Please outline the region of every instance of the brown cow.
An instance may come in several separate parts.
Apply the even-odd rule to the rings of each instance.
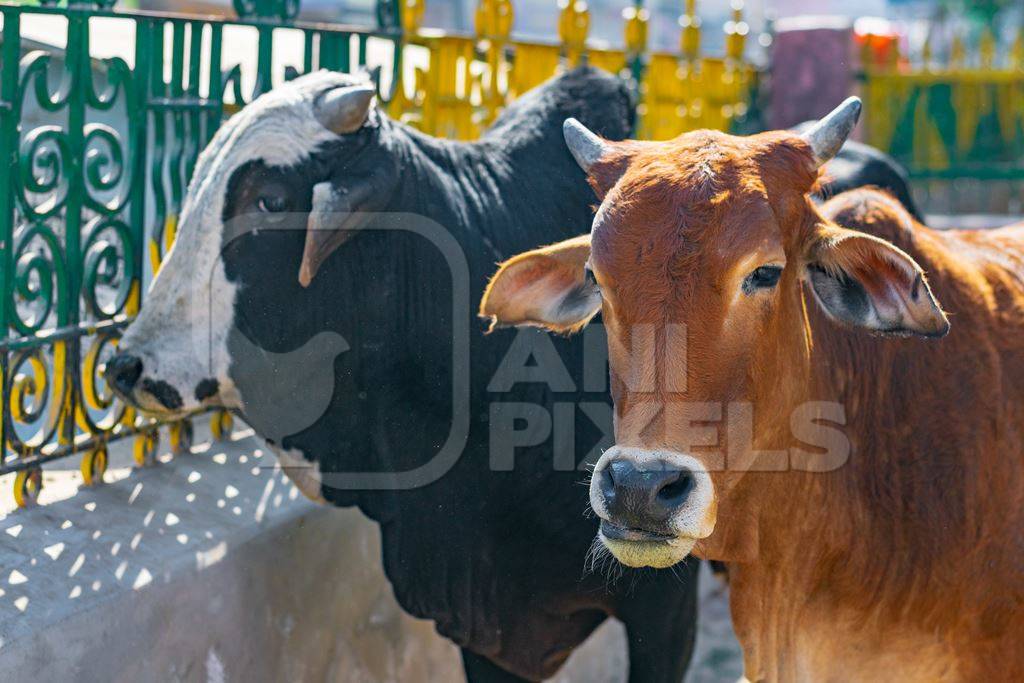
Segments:
[[[608,333],[612,392],[616,407],[616,444],[598,461],[591,487],[591,505],[602,520],[600,540],[624,565],[666,566],[690,553],[727,563],[735,630],[744,650],[746,676],[756,681],[1024,681],[1024,227],[981,232],[928,230],[888,196],[870,189],[845,193],[818,208],[808,199],[820,170],[856,124],[860,103],[851,99],[804,136],[779,131],[743,138],[707,131],[690,132],[670,142],[608,142],[567,121],[566,138],[601,199],[591,235],[523,254],[502,265],[482,301],[481,314],[505,325],[538,325],[564,334],[579,329],[600,311]]]

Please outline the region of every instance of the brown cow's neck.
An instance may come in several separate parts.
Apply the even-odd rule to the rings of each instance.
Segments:
[[[1021,299],[1021,283],[1014,264],[1024,261],[1024,249],[1000,243],[985,244],[986,236],[942,235],[918,228],[910,234],[890,236],[922,265],[936,294],[954,321],[952,334],[941,340],[879,338],[838,326],[821,313],[811,295],[794,288],[782,317],[791,333],[784,341],[790,350],[768,349],[760,360],[765,372],[753,380],[758,410],[768,416],[756,429],[758,447],[780,447],[787,437],[782,416],[804,400],[838,401],[844,408],[852,449],[845,465],[826,473],[799,471],[749,473],[720,506],[715,534],[704,546],[704,555],[729,561],[733,608],[751,676],[797,680],[809,649],[840,647],[842,628],[865,638],[848,647],[895,649],[886,639],[905,633],[908,653],[935,646],[928,661],[947,662],[952,644],[935,640],[935,633],[952,633],[962,625],[964,605],[988,605],[1000,591],[963,580],[968,575],[984,575],[1002,586],[1020,558],[1016,551],[995,553],[996,541],[1019,537],[1021,498],[1021,442],[1023,369],[1013,360],[1021,351],[1022,324],[999,313],[998,297]],[[809,353],[801,353],[802,328],[808,330]],[[822,628],[839,630],[807,645]],[[827,651],[815,656],[843,658],[849,651]],[[924,679],[937,681],[941,672],[931,670]],[[956,585],[956,596],[941,590]],[[999,623],[1012,631],[1008,617]]]

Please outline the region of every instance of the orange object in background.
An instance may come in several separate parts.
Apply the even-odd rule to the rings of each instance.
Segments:
[[[906,59],[901,55],[899,45],[901,34],[895,24],[884,19],[878,18],[863,18],[857,20],[854,25],[854,41],[861,57],[863,66],[887,66],[891,67],[902,66],[906,65]]]

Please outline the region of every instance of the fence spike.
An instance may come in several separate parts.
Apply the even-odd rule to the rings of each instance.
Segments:
[[[640,1],[635,4],[625,8],[622,13],[624,21],[624,41],[627,52],[636,55],[643,53],[646,49],[648,37],[648,30],[649,14]]]
[[[590,24],[590,15],[589,8],[585,0],[559,0],[560,11],[558,30],[560,40],[566,51],[566,56],[570,65],[577,65],[585,50]]]
[[[684,59],[692,63],[699,59],[701,36],[701,21],[696,11],[696,0],[686,0],[685,13],[679,17],[679,22],[682,29],[680,37],[680,50]]]
[[[727,21],[724,27],[725,32],[726,54],[727,59],[736,62],[741,61],[744,53],[746,39],[749,32],[749,25],[745,22],[743,14],[744,6],[743,0],[732,0],[732,8],[731,19]]]

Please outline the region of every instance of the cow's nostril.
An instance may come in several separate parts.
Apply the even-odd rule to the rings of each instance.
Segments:
[[[658,490],[656,495],[659,501],[670,506],[680,506],[686,499],[695,486],[694,478],[692,473],[684,470],[677,473],[677,478],[673,481],[666,483]]]
[[[605,467],[599,474],[599,483],[600,489],[605,501],[606,506],[613,505],[616,493],[612,467]]]
[[[124,395],[130,394],[141,376],[143,368],[143,362],[136,356],[120,352],[107,361],[104,375],[109,384],[116,390]]]
[[[614,460],[607,465],[604,471],[612,485],[632,485],[632,480],[638,471],[636,467],[630,462],[626,460]]]

